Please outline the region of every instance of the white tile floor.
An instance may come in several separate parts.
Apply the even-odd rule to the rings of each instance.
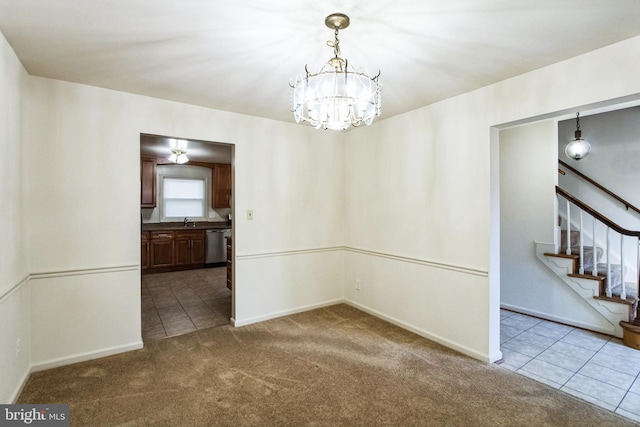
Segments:
[[[640,351],[629,348],[623,345],[620,339],[556,323],[502,309],[501,314],[501,349],[504,361],[501,366],[546,384],[635,421],[640,422]]]

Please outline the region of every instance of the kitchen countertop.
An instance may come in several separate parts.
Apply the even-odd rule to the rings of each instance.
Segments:
[[[181,230],[192,230],[221,229],[230,229],[233,227],[226,222],[222,221],[214,222],[201,221],[197,222],[189,223],[189,227],[185,227],[183,222],[157,223],[144,223],[142,226],[142,231]]]

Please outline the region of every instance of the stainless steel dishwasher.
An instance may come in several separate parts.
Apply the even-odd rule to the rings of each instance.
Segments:
[[[231,237],[231,229],[210,229],[206,231],[206,253],[205,264],[218,264],[226,262],[226,237]]]

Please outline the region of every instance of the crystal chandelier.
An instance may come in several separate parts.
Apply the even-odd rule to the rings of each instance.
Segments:
[[[327,45],[334,49],[334,56],[315,74],[309,72],[305,65],[305,75],[298,75],[291,85],[291,110],[297,123],[304,121],[319,129],[345,130],[350,126],[358,126],[363,123],[370,126],[375,116],[380,116],[381,106],[379,75],[370,77],[365,69],[361,68],[356,69],[345,59],[339,57],[340,53],[338,34],[339,30],[347,28],[350,22],[349,17],[343,14],[335,13],[325,18],[325,25],[334,30],[334,41],[328,41]]]
[[[586,140],[582,139],[581,134],[579,118],[579,111],[576,115],[576,128],[575,135],[573,140],[569,142],[565,148],[565,154],[570,158],[575,160],[579,160],[583,158],[588,155],[591,149],[590,143]]]

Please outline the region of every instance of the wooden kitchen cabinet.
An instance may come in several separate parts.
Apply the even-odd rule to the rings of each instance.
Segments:
[[[228,289],[232,290],[232,276],[233,272],[232,271],[232,237],[227,237],[226,240],[226,270],[227,278],[226,285]]]
[[[231,166],[230,164],[215,164],[212,170],[213,174],[212,197],[212,208],[231,208]]]
[[[156,178],[157,162],[155,158],[145,157],[140,157],[140,171],[141,175],[140,179],[141,185],[141,191],[140,196],[142,208],[156,208]]]
[[[174,250],[174,233],[171,231],[152,231],[150,234],[150,246],[149,248],[150,268],[167,267],[173,266],[175,263]]]
[[[205,258],[205,245],[204,230],[187,230],[183,231],[175,231],[175,265],[185,265],[204,264]]]
[[[149,268],[149,241],[147,232],[142,232],[141,235],[141,270],[145,270]]]

